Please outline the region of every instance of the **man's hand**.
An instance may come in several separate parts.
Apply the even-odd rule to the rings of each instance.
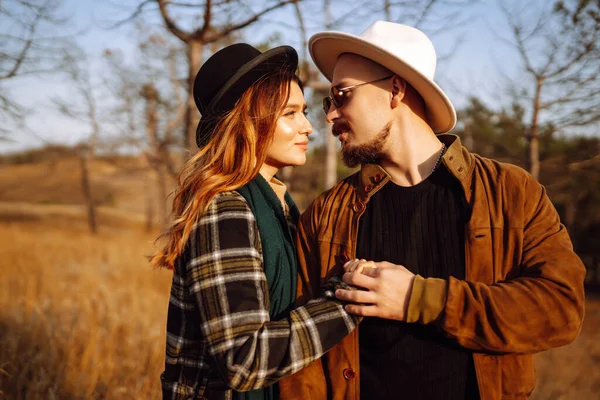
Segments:
[[[411,289],[414,278],[414,274],[402,266],[384,262],[367,262],[364,269],[357,265],[353,272],[346,272],[343,276],[344,282],[366,289],[356,291],[340,289],[336,290],[335,294],[338,299],[345,301],[360,304],[349,304],[344,307],[348,312],[356,315],[404,321],[406,318]],[[360,264],[366,263],[363,260],[359,260]],[[374,264],[374,269],[370,264]],[[360,273],[355,272],[360,269]]]

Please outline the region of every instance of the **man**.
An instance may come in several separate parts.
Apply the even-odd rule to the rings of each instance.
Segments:
[[[344,160],[350,166],[361,165],[361,171],[344,180],[316,199],[300,220],[297,243],[300,263],[299,304],[317,295],[330,278],[347,270],[342,280],[365,290],[336,290],[336,297],[349,303],[346,310],[365,317],[360,326],[320,360],[281,383],[281,398],[316,399],[473,399],[528,398],[536,383],[532,353],[569,343],[578,335],[584,314],[584,266],[573,251],[570,239],[543,187],[522,169],[468,153],[455,135],[445,134],[455,126],[456,118],[452,103],[433,80],[436,61],[433,45],[423,33],[409,26],[377,21],[359,36],[329,31],[312,36],[309,46],[314,62],[333,85],[330,96],[323,101],[328,121],[333,123],[332,133],[340,139]]]

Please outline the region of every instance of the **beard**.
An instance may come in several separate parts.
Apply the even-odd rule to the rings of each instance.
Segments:
[[[342,145],[342,155],[344,164],[351,168],[367,164],[378,164],[384,156],[384,146],[390,134],[391,128],[391,122],[388,122],[386,125],[373,139],[366,143],[359,145]]]

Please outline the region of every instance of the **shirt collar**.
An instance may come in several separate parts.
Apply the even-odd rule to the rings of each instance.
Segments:
[[[446,145],[447,149],[442,158],[442,162],[454,177],[459,180],[467,198],[470,199],[470,183],[474,164],[471,156],[467,149],[462,146],[459,137],[453,134],[441,134],[437,136],[440,141]],[[384,168],[377,164],[367,164],[362,166],[360,173],[360,178],[356,190],[360,200],[365,203],[391,179],[390,175],[386,172]]]

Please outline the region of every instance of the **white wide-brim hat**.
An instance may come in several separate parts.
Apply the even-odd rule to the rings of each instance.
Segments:
[[[352,53],[371,60],[385,67],[405,80],[421,95],[426,105],[427,121],[435,133],[444,133],[453,129],[456,123],[456,112],[450,100],[439,86],[433,81],[436,65],[436,54],[432,43],[426,35],[418,29],[405,25],[383,21],[376,21],[358,36],[341,32],[329,31],[318,33],[312,36],[309,41],[309,51],[315,64],[328,80],[332,80],[334,69],[339,56],[345,53]]]

